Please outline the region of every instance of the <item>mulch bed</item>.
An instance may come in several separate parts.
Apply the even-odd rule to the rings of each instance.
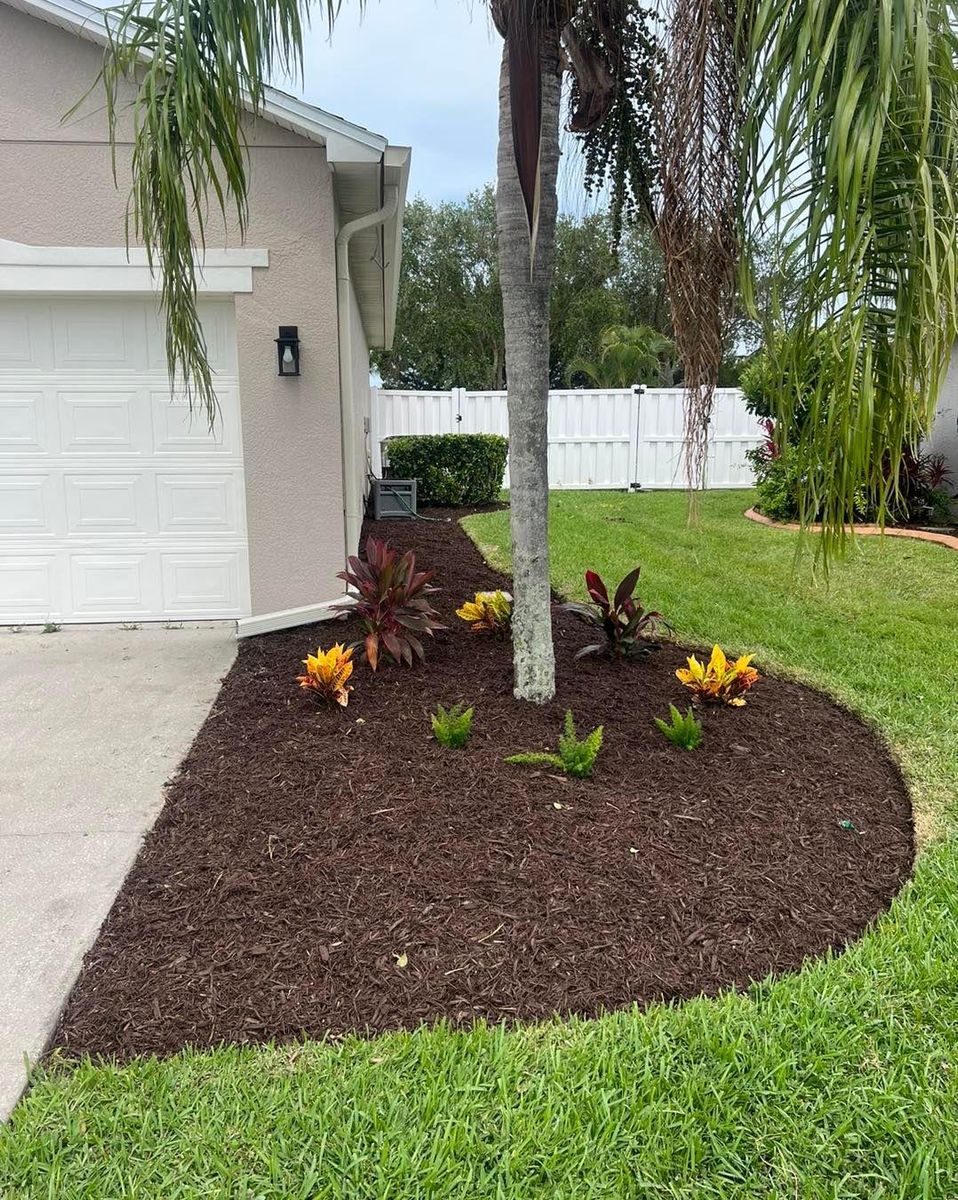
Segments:
[[[757,684],[746,708],[707,711],[703,746],[692,754],[671,748],[650,723],[686,695],[673,674],[685,655],[676,645],[636,663],[572,660],[589,633],[574,617],[555,611],[558,697],[540,709],[512,699],[509,645],[469,634],[452,610],[477,589],[502,584],[455,522],[444,520],[368,527],[437,569],[438,603],[450,625],[415,669],[357,667],[349,709],[320,706],[293,682],[307,650],[357,636],[354,624],[302,628],[246,641],[84,966],[52,1042],[67,1053],[118,1056],[172,1052],[183,1046],[382,1031],[436,1021],[524,1021],[707,993],[799,967],[805,958],[849,943],[887,906],[908,874],[914,857],[910,804],[899,771],[879,739],[860,720],[804,686],[771,678]],[[581,733],[603,722],[606,742],[591,781],[571,781],[545,769],[506,765],[503,756],[525,749],[553,749],[565,708],[573,707]],[[475,702],[475,736],[465,751],[445,751],[430,738],[428,715],[437,702]]]

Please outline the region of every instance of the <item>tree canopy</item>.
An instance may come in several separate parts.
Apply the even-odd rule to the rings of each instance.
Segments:
[[[491,185],[461,201],[433,205],[418,197],[407,206],[395,348],[373,356],[386,387],[441,391],[456,386],[479,390],[505,387],[502,308],[496,247],[495,197]],[[556,233],[556,265],[551,301],[550,381],[553,387],[569,386],[570,377],[580,386],[589,386],[584,372],[575,372],[575,362],[595,362],[601,355],[603,334],[611,326],[647,325],[669,337],[669,320],[661,258],[650,232],[640,225],[625,228],[617,253],[613,248],[612,220],[605,212],[582,217],[559,216]]]

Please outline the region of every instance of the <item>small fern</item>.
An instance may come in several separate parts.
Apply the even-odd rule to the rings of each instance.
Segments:
[[[459,749],[465,746],[471,735],[474,710],[472,706],[467,707],[460,702],[447,709],[439,704],[435,713],[430,716],[434,736],[439,743],[447,748]]]
[[[509,763],[527,765],[547,765],[555,767],[576,778],[587,778],[592,774],[596,760],[602,745],[603,727],[599,726],[581,741],[577,736],[572,711],[568,710],[565,715],[563,730],[558,739],[558,753],[526,752],[510,756],[505,761]]]
[[[690,706],[684,715],[678,710],[674,704],[670,704],[670,722],[660,718],[654,718],[654,723],[669,742],[678,747],[690,751],[695,749],[700,743],[702,736],[702,723],[695,716],[693,710]]]

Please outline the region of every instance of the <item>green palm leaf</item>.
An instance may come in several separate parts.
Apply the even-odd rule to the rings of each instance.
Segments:
[[[841,544],[863,494],[873,501],[884,519],[897,497],[902,453],[917,444],[931,420],[943,371],[958,330],[958,253],[954,183],[958,173],[958,49],[952,0],[761,0],[749,9],[754,22],[747,57],[743,169],[749,192],[746,225],[771,228],[782,237],[787,266],[801,280],[793,336],[770,343],[785,381],[777,413],[783,442],[795,428],[798,404],[809,406],[799,441],[805,472],[801,500],[803,520],[822,519],[826,554]],[[813,389],[807,390],[810,362],[815,364]]]

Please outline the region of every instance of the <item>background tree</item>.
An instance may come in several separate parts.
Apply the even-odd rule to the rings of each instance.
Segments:
[[[491,185],[462,201],[432,205],[419,197],[407,205],[396,336],[392,351],[374,353],[373,361],[386,387],[421,390],[447,390],[455,386],[478,390],[502,390],[505,385],[504,338],[498,264],[494,191]],[[550,302],[550,379],[552,387],[589,386],[587,376],[570,370],[575,359],[595,363],[600,356],[603,331],[613,325],[649,325],[669,336],[668,310],[661,254],[648,227],[632,225],[623,230],[617,250],[613,244],[612,221],[607,211],[579,218],[565,213],[557,218],[554,274]]]
[[[648,326],[613,325],[604,330],[601,336],[598,357],[594,360],[575,359],[569,366],[569,376],[584,376],[593,388],[625,388],[640,384],[656,386],[671,386],[675,369],[675,345],[669,338]]]
[[[372,360],[387,387],[414,390],[447,390],[453,387],[495,391],[504,387],[505,373],[504,335],[498,265],[495,199],[492,185],[469,195],[464,202],[432,205],[420,197],[407,204],[404,222],[404,240],[395,341],[392,350],[373,353]]]

